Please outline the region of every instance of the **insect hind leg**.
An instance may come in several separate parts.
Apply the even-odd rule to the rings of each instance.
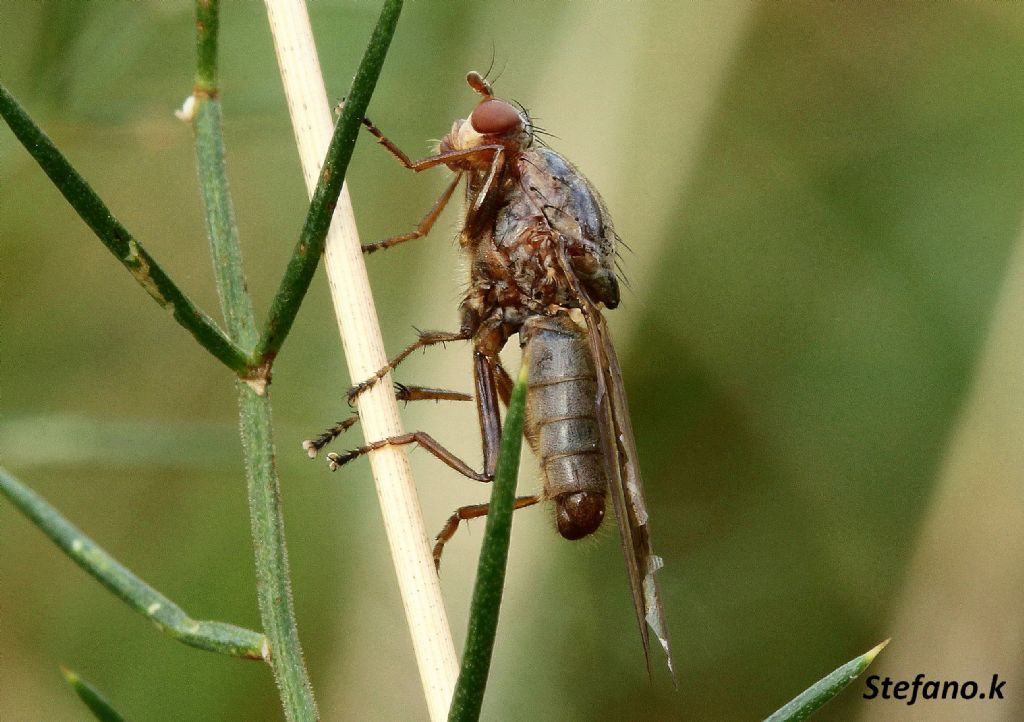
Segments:
[[[444,389],[416,386],[409,386],[398,383],[394,383],[396,400],[404,402],[427,400],[440,401],[469,401],[473,398],[468,394]],[[359,416],[356,411],[352,416],[330,427],[316,437],[303,441],[302,448],[307,451],[310,458],[315,458],[320,450],[329,444],[336,438],[345,432],[359,421]]]
[[[489,513],[489,503],[469,505],[458,508],[449,518],[440,532],[436,535],[433,556],[436,568],[439,572],[442,555],[446,543],[452,539],[462,521],[483,517]],[[537,504],[542,501],[543,495],[516,497],[512,508],[516,510]]]
[[[472,480],[483,482],[492,482],[493,476],[485,472],[478,472],[443,446],[435,439],[425,432],[417,431],[386,438],[372,442],[341,454],[331,452],[326,456],[332,471],[372,451],[391,445],[399,445],[416,444],[434,456],[455,471]]]

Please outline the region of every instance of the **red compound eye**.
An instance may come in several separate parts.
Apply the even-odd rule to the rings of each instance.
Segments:
[[[473,127],[478,133],[486,135],[501,135],[506,134],[520,126],[521,120],[519,112],[512,106],[500,100],[486,100],[477,105],[470,118]]]

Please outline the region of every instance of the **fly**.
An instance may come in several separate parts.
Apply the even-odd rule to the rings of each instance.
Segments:
[[[367,254],[425,236],[461,182],[465,179],[465,215],[459,242],[470,262],[470,285],[460,307],[461,326],[457,332],[427,331],[373,376],[349,390],[350,402],[386,375],[418,348],[464,339],[473,343],[475,396],[483,441],[484,471],[476,471],[423,431],[373,442],[343,454],[328,454],[332,469],[383,445],[416,443],[465,476],[482,482],[494,479],[501,429],[499,400],[507,406],[514,385],[498,354],[516,333],[528,367],[527,411],[524,433],[542,468],[542,493],[516,498],[516,509],[552,500],[559,534],[568,539],[585,538],[601,525],[609,495],[618,525],[645,656],[649,663],[649,628],[663,647],[671,672],[672,662],[664,614],[655,574],[663,562],[651,552],[647,513],[621,371],[601,310],[619,305],[619,289],[614,267],[617,239],[603,201],[589,182],[571,163],[535,138],[538,132],[525,109],[495,97],[487,80],[471,71],[466,81],[481,98],[468,118],[455,121],[434,155],[414,162],[365,118],[362,123],[403,166],[416,172],[443,165],[454,173],[452,181],[415,230],[362,248]],[[486,515],[486,503],[458,508],[437,537],[434,554],[436,564],[461,521]],[[398,399],[468,400],[469,396],[439,389],[396,386]],[[355,422],[353,417],[305,445],[311,456]]]

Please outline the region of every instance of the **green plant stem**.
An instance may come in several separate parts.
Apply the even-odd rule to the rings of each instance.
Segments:
[[[199,182],[212,256],[216,284],[229,335],[243,348],[252,349],[257,341],[256,323],[252,302],[247,289],[238,234],[224,161],[221,106],[218,98],[217,55],[219,20],[219,0],[197,0],[197,69],[194,88],[196,103],[193,119]]]
[[[95,718],[101,722],[125,722],[125,719],[99,691],[90,683],[82,678],[72,670],[62,667],[61,671],[65,679],[81,700],[88,708]]]
[[[219,21],[219,0],[197,0],[196,7],[197,15],[196,26],[197,32],[196,36],[197,68],[195,79],[195,85],[197,89],[208,94],[216,92],[218,80],[218,57]]]
[[[241,436],[246,466],[248,496],[257,578],[257,596],[263,627],[270,646],[270,661],[287,720],[313,721],[319,716],[300,646],[291,591],[279,483],[275,462],[270,402],[266,386],[269,363],[258,376],[236,382],[239,399]],[[216,56],[218,3],[214,0],[197,0],[198,63],[195,98],[198,106],[194,117],[197,165],[218,291],[229,334],[249,349],[258,337],[251,300],[247,292],[237,232],[224,163],[220,107],[217,98]]]
[[[233,656],[262,660],[266,638],[262,634],[230,624],[212,621],[198,621],[191,618],[178,606],[138,577],[67,520],[50,504],[0,467],[0,490],[12,503],[77,564],[132,608],[152,621],[161,632],[190,646]]]
[[[220,103],[215,95],[198,96],[193,120],[200,191],[210,243],[216,284],[229,335],[243,348],[253,348],[257,338],[256,323],[251,299],[247,290],[236,223],[225,170]]]
[[[170,308],[176,321],[192,334],[195,339],[215,357],[238,374],[245,374],[249,367],[247,353],[230,341],[211,318],[195,306],[140,244],[114,216],[93,190],[75,170],[40,128],[34,123],[4,86],[0,85],[0,113],[17,137],[73,208],[103,243],[129,271],[152,298],[163,307]]]
[[[466,722],[479,719],[496,633],[503,590],[512,523],[514,501],[522,440],[526,386],[526,364],[524,360],[518,380],[512,394],[501,436],[499,456],[490,502],[471,604],[467,637],[460,673],[456,684],[449,716],[449,721]]]
[[[248,483],[248,494],[257,576],[257,595],[265,632],[270,642],[271,663],[286,716],[290,720],[316,720],[318,716],[312,688],[304,662],[296,624],[290,583],[281,504],[280,486],[274,461],[270,401],[266,395],[261,395],[240,380],[238,386],[242,437]]]
[[[799,722],[806,719],[836,696],[865,670],[888,643],[887,639],[864,654],[857,657],[838,668],[817,682],[766,719],[765,722]]]
[[[255,355],[261,362],[268,363],[276,356],[293,323],[322,255],[326,236],[358,135],[360,126],[376,84],[402,8],[402,0],[386,0],[354,79],[330,143],[301,233],[278,290],[272,302]]]

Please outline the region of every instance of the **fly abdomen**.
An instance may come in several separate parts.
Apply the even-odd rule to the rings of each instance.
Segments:
[[[556,523],[560,534],[567,539],[577,539],[593,533],[603,520],[608,479],[601,448],[595,409],[597,388],[594,365],[585,331],[565,315],[551,317],[533,316],[527,319],[521,331],[528,370],[525,434],[539,459],[543,478],[544,495],[556,503]]]

